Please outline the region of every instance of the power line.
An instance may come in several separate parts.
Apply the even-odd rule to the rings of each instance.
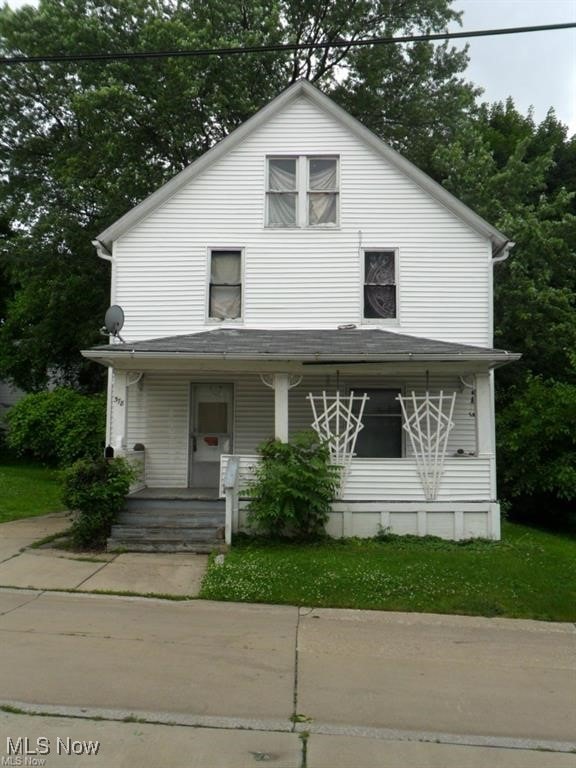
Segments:
[[[452,32],[394,37],[380,37],[361,40],[338,40],[327,42],[273,44],[269,45],[240,47],[182,50],[173,50],[130,52],[71,54],[50,54],[35,56],[0,57],[0,64],[56,63],[61,62],[105,61],[170,58],[191,57],[222,56],[315,49],[340,48],[395,44],[401,43],[516,34],[576,28],[576,23],[563,23],[546,25],[480,30],[461,32]]]

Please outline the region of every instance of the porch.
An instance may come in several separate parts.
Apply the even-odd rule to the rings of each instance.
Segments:
[[[221,329],[188,337],[107,346],[89,354],[112,367],[109,395],[109,441],[116,452],[141,465],[139,489],[166,495],[175,491],[184,496],[215,495],[225,499],[225,541],[245,526],[245,487],[258,460],[257,447],[272,436],[284,441],[296,432],[310,428],[315,418],[309,396],[327,399],[365,393],[370,403],[362,418],[363,425],[340,497],[334,500],[328,531],[333,536],[372,536],[382,527],[395,533],[430,534],[448,538],[499,537],[499,508],[496,498],[492,369],[517,357],[506,352],[417,338],[375,329],[315,331],[312,337],[304,331],[257,331]],[[400,409],[400,400],[435,398],[450,404],[450,427],[441,446],[436,447],[434,492],[428,488],[416,444],[406,427],[408,412]]]

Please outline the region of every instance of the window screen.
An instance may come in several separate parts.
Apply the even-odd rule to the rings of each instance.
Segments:
[[[209,310],[209,317],[219,319],[233,319],[241,317],[241,251],[234,251],[214,250],[211,254],[211,264]]]
[[[395,265],[395,251],[366,251],[364,255],[365,261],[364,292],[364,318],[382,318],[387,319],[396,318],[396,288]]]

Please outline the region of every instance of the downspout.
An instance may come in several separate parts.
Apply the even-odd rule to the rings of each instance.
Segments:
[[[508,258],[510,250],[517,244],[513,241],[507,241],[496,253],[496,255],[492,257],[491,261],[492,265],[505,261]]]
[[[110,446],[112,442],[112,389],[113,385],[112,378],[112,369],[108,368],[107,394],[106,417],[106,447]],[[96,250],[97,256],[102,259],[108,261],[112,264],[112,271],[114,267],[112,254],[110,252],[102,242],[96,239],[92,241],[92,243]]]
[[[111,253],[101,241],[96,239],[92,241],[92,245],[95,247],[98,257],[113,263],[113,258]]]

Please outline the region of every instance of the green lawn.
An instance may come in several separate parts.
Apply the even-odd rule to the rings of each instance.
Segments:
[[[207,599],[332,607],[516,617],[563,621],[576,621],[576,537],[546,532],[516,524],[504,523],[502,542],[449,542],[431,538],[391,537],[388,541],[366,540],[331,541],[307,545],[298,545],[238,539],[222,565],[218,565],[213,557],[200,596]]]
[[[60,500],[61,486],[57,470],[21,460],[15,459],[5,454],[0,454],[0,523],[27,517],[36,516],[66,509]]]

